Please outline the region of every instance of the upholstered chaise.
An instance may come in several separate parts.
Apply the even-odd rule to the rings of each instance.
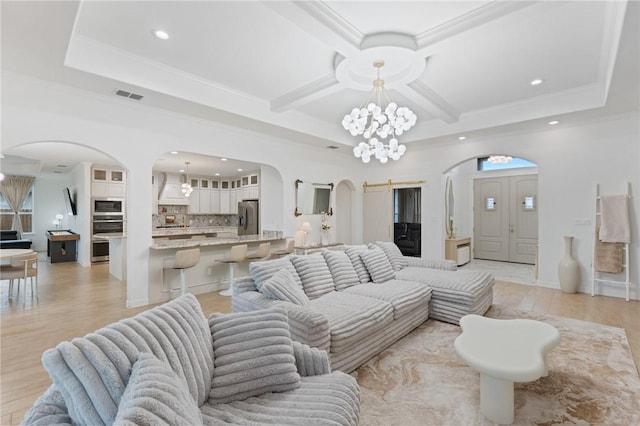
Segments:
[[[71,424],[78,425],[116,424],[121,425],[228,424],[357,425],[359,416],[359,389],[354,378],[341,372],[331,372],[327,352],[291,340],[286,312],[278,308],[238,314],[213,314],[207,321],[194,295],[188,294],[173,301],[68,342],[64,342],[43,354],[43,364],[54,382],[26,414],[23,423],[29,425]]]

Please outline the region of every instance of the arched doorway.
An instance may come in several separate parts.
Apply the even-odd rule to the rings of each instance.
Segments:
[[[452,215],[454,226],[454,239],[471,238],[474,258],[488,260],[529,264],[537,264],[538,230],[538,198],[537,187],[538,169],[536,164],[511,156],[503,156],[495,162],[489,162],[490,156],[482,156],[464,161],[449,169],[442,178],[444,183],[448,177],[452,183],[455,202],[455,209]]]
[[[351,244],[353,240],[355,230],[353,224],[358,222],[353,219],[353,208],[355,193],[355,186],[351,181],[343,180],[338,183],[336,187],[336,207],[334,212],[336,224],[336,240],[345,244]]]

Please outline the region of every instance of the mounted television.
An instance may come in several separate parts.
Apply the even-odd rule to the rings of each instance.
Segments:
[[[73,216],[77,215],[77,211],[76,204],[74,200],[68,187],[63,189],[63,195],[68,215],[73,215]]]

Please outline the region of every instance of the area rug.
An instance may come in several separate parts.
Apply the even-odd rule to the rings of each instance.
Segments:
[[[582,321],[521,311],[494,305],[486,315],[495,318],[528,318],[550,323],[561,332],[561,343],[549,353],[550,375],[533,382],[515,384],[515,424],[526,425],[597,424],[602,425],[640,425],[640,379],[623,329]],[[429,320],[408,335],[352,373],[361,387],[361,426],[378,425],[493,425],[479,411],[479,374],[466,365],[457,355],[453,347],[454,339],[462,332],[458,326],[433,320]]]

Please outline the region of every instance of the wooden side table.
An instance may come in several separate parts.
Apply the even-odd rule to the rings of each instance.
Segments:
[[[463,265],[469,262],[471,257],[471,237],[465,237],[463,238],[454,238],[445,240],[445,259],[455,261],[458,266]]]

